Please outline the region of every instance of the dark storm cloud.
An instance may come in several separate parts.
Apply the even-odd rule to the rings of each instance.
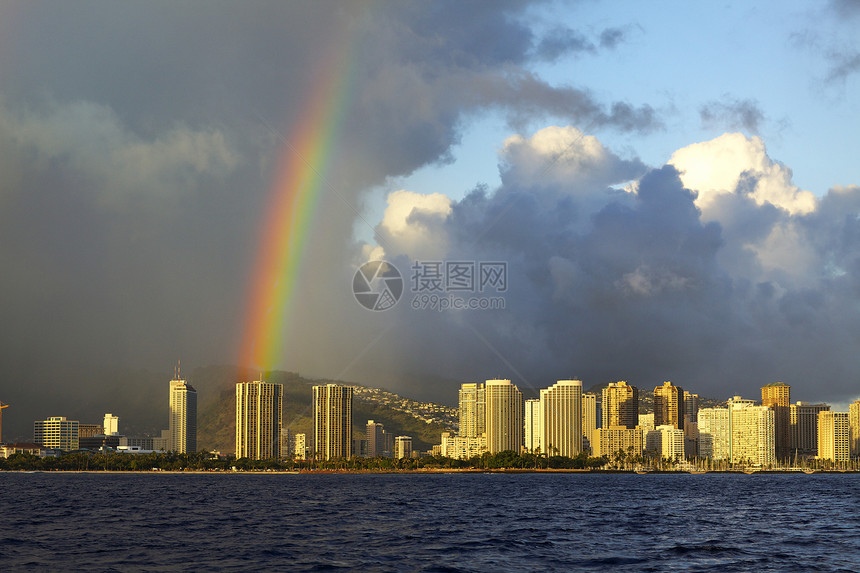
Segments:
[[[765,115],[754,100],[746,99],[742,100],[726,97],[721,101],[712,101],[700,107],[699,112],[702,123],[707,126],[716,126],[728,130],[742,130],[751,134],[758,134],[762,124],[765,120]]]
[[[555,116],[569,122],[648,132],[661,124],[652,108],[598,99],[584,87],[550,85],[529,69],[539,40],[530,28],[527,3],[376,3],[369,7],[337,2],[174,3],[56,2],[3,2],[0,17],[0,265],[4,270],[0,361],[5,401],[15,401],[18,414],[6,419],[26,439],[33,418],[64,413],[80,383],[63,368],[65,364],[132,366],[168,370],[179,355],[190,365],[233,361],[242,327],[245,293],[257,245],[258,229],[278,157],[291,128],[303,117],[307,90],[327,48],[346,37],[351,81],[343,95],[343,116],[307,254],[293,323],[303,325],[280,366],[318,375],[360,375],[349,366],[366,353],[362,336],[373,331],[372,319],[360,313],[344,290],[356,254],[349,243],[364,189],[448,157],[469,117],[492,108],[520,123]],[[378,362],[410,363],[408,357],[380,358]],[[557,46],[559,57],[577,47]]]

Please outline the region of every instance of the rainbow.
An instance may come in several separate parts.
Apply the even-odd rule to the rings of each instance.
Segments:
[[[266,207],[265,220],[261,228],[256,259],[246,297],[245,320],[239,355],[239,365],[266,369],[274,367],[283,351],[292,298],[300,272],[309,232],[319,198],[324,187],[324,177],[332,163],[333,149],[340,121],[345,112],[351,80],[349,56],[351,52],[350,42],[333,42],[328,54],[317,66],[315,76],[308,85],[299,119],[282,146],[277,171]]]

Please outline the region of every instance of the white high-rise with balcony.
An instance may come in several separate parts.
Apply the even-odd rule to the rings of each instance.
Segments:
[[[541,426],[541,433],[544,453],[548,455],[559,455],[573,458],[582,452],[582,382],[578,380],[561,380],[549,388],[540,390]]]
[[[517,386],[506,379],[486,380],[484,387],[486,433],[487,437],[487,448],[490,453],[497,453],[502,451],[511,450],[519,453],[523,447],[524,415],[523,397]]]

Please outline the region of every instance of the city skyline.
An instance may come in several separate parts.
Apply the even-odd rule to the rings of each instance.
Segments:
[[[561,380],[540,391],[540,399],[523,401],[521,392],[508,379],[493,379],[480,383],[464,383],[460,385],[459,434],[441,431],[440,443],[425,453],[413,449],[413,437],[384,431],[384,425],[368,419],[364,438],[353,438],[352,397],[356,387],[333,384],[312,386],[313,447],[307,450],[305,436],[283,423],[283,386],[262,381],[235,383],[236,457],[257,460],[307,459],[324,461],[363,458],[418,458],[429,455],[463,459],[504,453],[573,459],[586,455],[604,465],[628,460],[636,464],[705,462],[719,467],[798,468],[798,459],[845,465],[860,458],[860,399],[850,404],[848,411],[834,411],[829,404],[790,403],[791,387],[781,382],[762,385],[760,401],[734,396],[722,406],[699,408],[697,395],[683,390],[668,381],[654,388],[651,412],[631,415],[630,408],[638,396],[638,389],[622,381],[608,384],[602,391],[606,425],[597,426],[597,394],[583,393],[581,380]],[[162,431],[160,439],[121,435],[118,417],[107,412],[101,425],[85,424],[60,416],[34,422],[34,443],[22,442],[4,445],[3,457],[15,452],[35,452],[40,458],[80,450],[138,453],[160,452],[195,453],[173,437],[175,428]],[[187,406],[188,385],[182,380],[170,380],[170,407]],[[681,399],[687,402],[684,427],[668,422],[667,407],[680,420]],[[486,427],[478,435],[470,422],[478,418],[479,395]],[[787,414],[786,443],[780,446],[779,412]]]

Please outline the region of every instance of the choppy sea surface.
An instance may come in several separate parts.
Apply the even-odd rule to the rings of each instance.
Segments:
[[[104,474],[0,473],[0,570],[105,571],[320,571],[336,569],[370,571],[860,571],[860,474],[735,475],[729,474],[629,475],[607,474],[228,474]]]

